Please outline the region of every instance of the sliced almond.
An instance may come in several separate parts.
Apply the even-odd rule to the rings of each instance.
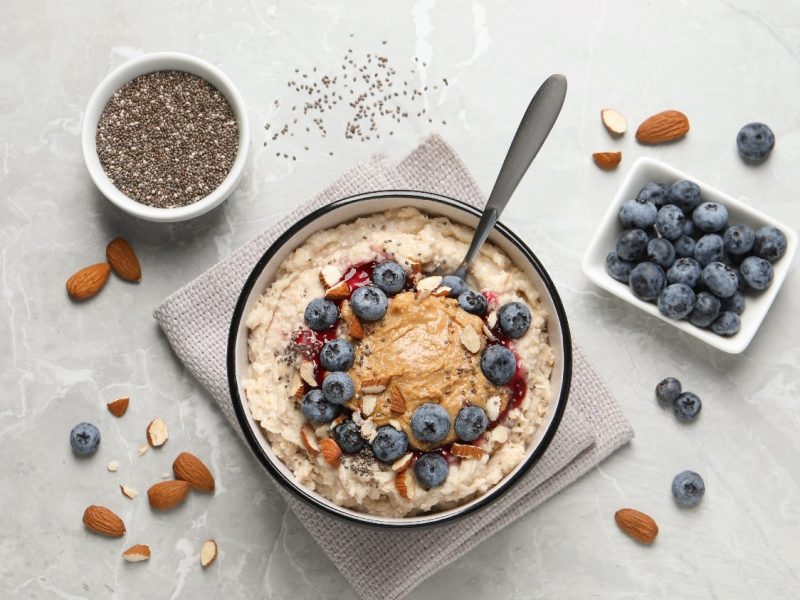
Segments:
[[[319,276],[321,284],[327,289],[337,284],[341,279],[342,274],[338,267],[331,265],[327,265],[321,269]]]
[[[130,499],[134,499],[138,496],[138,492],[134,489],[128,486],[124,485],[120,485],[121,493]]]
[[[300,433],[300,438],[303,445],[311,458],[320,453],[320,447],[316,436],[313,430],[309,424],[304,424],[301,428]]]
[[[416,284],[417,294],[418,297],[423,297],[430,294],[441,285],[442,280],[442,276],[430,276],[422,279]]]
[[[447,297],[453,289],[448,286],[440,286],[433,290],[430,294],[431,296],[438,297]]]
[[[412,274],[416,275],[422,273],[422,263],[412,260],[408,261]]]
[[[299,371],[302,380],[311,387],[318,387],[317,381],[315,375],[315,365],[310,361],[303,361],[300,366]]]
[[[201,548],[200,555],[200,562],[202,567],[205,568],[212,564],[216,558],[218,553],[218,548],[215,540],[211,539],[205,542]]]
[[[486,323],[490,329],[492,329],[496,326],[498,318],[498,316],[497,311],[492,311],[488,314],[487,318]]]
[[[377,396],[370,394],[368,394],[363,396],[361,403],[361,413],[367,417],[373,413],[377,403]]]
[[[361,436],[367,440],[371,443],[377,435],[377,429],[372,419],[367,419],[361,424],[360,430]]]
[[[481,351],[482,341],[480,336],[471,325],[467,325],[461,332],[460,340],[462,344],[470,353],[475,354]]]
[[[495,342],[496,338],[489,328],[486,326],[485,322],[482,326],[483,331],[489,341]]]
[[[627,128],[627,123],[625,117],[616,110],[608,108],[601,109],[601,119],[604,126],[611,135],[615,137],[620,136],[626,132]]]
[[[107,470],[110,472],[117,472],[119,468],[119,462],[115,460],[111,460],[107,465]]]
[[[149,444],[144,444],[138,448],[138,455],[141,456],[146,453],[149,449],[150,448]]]
[[[502,444],[508,440],[509,434],[509,430],[504,426],[500,425],[492,429],[491,436],[492,441]]]
[[[303,397],[305,389],[303,379],[298,373],[294,372],[292,375],[292,380],[289,386],[290,394],[290,398],[294,398],[295,400],[299,400]]]
[[[338,468],[340,463],[341,450],[336,441],[331,438],[325,438],[319,442],[320,450],[325,461],[334,468]]]
[[[388,421],[388,425],[392,426],[394,428],[399,431],[402,431],[402,427],[400,422],[396,419],[391,419]]]
[[[467,459],[480,459],[484,454],[484,450],[477,446],[467,444],[453,443],[451,447],[451,455]]]
[[[622,157],[622,153],[618,151],[614,152],[597,152],[592,154],[592,157],[596,165],[601,169],[607,171],[613,170],[620,164]]]
[[[405,499],[412,500],[416,494],[417,487],[415,478],[411,469],[407,469],[397,473],[395,480],[395,486],[400,496]]]
[[[362,380],[360,390],[362,394],[379,394],[386,390],[387,387],[390,382],[390,378],[384,377],[379,377],[377,378],[371,378]]]
[[[413,456],[412,452],[408,452],[392,464],[391,469],[396,472],[401,472],[406,470],[410,466]]]
[[[122,397],[115,400],[111,401],[107,403],[107,408],[114,416],[118,417],[122,417],[127,410],[129,403],[129,397]]]
[[[330,288],[324,293],[324,298],[333,301],[347,299],[350,295],[350,288],[347,282],[341,281]]]
[[[168,431],[166,423],[159,416],[151,421],[147,428],[146,434],[148,443],[153,447],[160,447],[168,440]]]
[[[401,414],[405,413],[406,407],[406,402],[404,397],[400,389],[396,385],[392,385],[390,389],[391,398],[390,409],[392,413]]]
[[[365,334],[363,327],[358,318],[353,312],[348,300],[343,300],[340,310],[340,314],[348,329],[348,334],[353,338],[362,340]]]
[[[486,401],[485,410],[487,416],[490,421],[495,421],[499,417],[501,404],[501,398],[498,396],[492,396]]]
[[[330,429],[332,430],[342,423],[348,419],[346,418],[348,418],[346,414],[341,414],[333,420],[330,424]]]
[[[128,562],[140,562],[149,560],[151,553],[149,546],[145,544],[136,544],[123,552],[122,557]]]

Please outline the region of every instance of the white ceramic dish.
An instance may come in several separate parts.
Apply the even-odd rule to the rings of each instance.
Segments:
[[[551,404],[543,422],[534,433],[529,447],[522,461],[496,485],[480,496],[453,509],[405,518],[380,517],[341,507],[300,483],[290,469],[277,457],[250,411],[243,387],[249,368],[247,341],[248,335],[245,318],[274,277],[283,261],[314,232],[352,221],[361,216],[404,206],[413,206],[429,214],[446,216],[453,221],[476,227],[480,216],[479,210],[456,200],[438,195],[411,191],[388,191],[369,193],[344,199],[318,209],[289,228],[265,253],[255,266],[242,291],[234,311],[228,342],[227,364],[229,388],[238,420],[252,451],[266,469],[278,482],[297,496],[318,509],[355,523],[390,528],[409,528],[445,523],[484,508],[506,491],[538,461],[555,434],[566,406],[571,380],[572,352],[570,333],[564,309],[553,284],[543,267],[526,245],[501,223],[490,233],[489,240],[505,251],[512,260],[536,285],[548,314],[547,330],[555,358],[551,379]]]
[[[637,160],[630,169],[595,233],[585,253],[582,264],[583,273],[594,283],[612,294],[722,351],[733,354],[742,353],[750,343],[767,313],[789,271],[797,251],[798,243],[798,234],[788,226],[728,195],[660,161],[644,157]],[[642,301],[634,296],[628,286],[614,279],[606,273],[605,264],[606,255],[615,245],[617,236],[623,229],[618,217],[619,209],[625,201],[635,198],[639,190],[648,182],[657,181],[670,185],[681,179],[687,179],[699,184],[704,201],[713,201],[724,205],[728,210],[730,224],[743,223],[755,228],[769,225],[779,228],[787,237],[787,250],[784,256],[774,264],[774,278],[770,287],[762,292],[746,291],[746,305],[741,318],[741,330],[732,337],[722,337],[707,329],[701,329],[684,320],[676,321],[662,315],[655,304]]]
[[[250,143],[250,132],[245,104],[235,86],[219,69],[200,59],[186,54],[162,52],[143,55],[121,65],[109,73],[101,82],[91,96],[83,117],[81,138],[85,162],[93,181],[106,198],[127,213],[146,220],[165,222],[183,221],[203,214],[219,205],[232,193],[242,176]],[[162,70],[174,70],[187,72],[203,78],[219,90],[226,98],[230,104],[238,124],[239,134],[237,155],[230,171],[219,187],[206,197],[190,205],[173,208],[160,208],[144,205],[126,196],[111,183],[100,163],[96,149],[96,129],[99,118],[113,93],[126,83],[138,76]]]

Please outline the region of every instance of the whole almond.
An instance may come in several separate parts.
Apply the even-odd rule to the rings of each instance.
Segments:
[[[181,452],[173,463],[173,471],[176,479],[183,480],[189,483],[192,488],[197,491],[208,492],[213,492],[215,489],[215,481],[210,471],[206,466],[199,458],[192,454],[187,452]]]
[[[69,296],[75,300],[85,300],[97,294],[103,287],[107,281],[110,273],[110,266],[106,263],[98,263],[84,268],[72,275],[66,282],[66,288]]]
[[[131,245],[124,238],[118,237],[113,240],[107,245],[106,252],[106,257],[109,264],[114,271],[122,278],[130,282],[140,282],[142,274],[140,264]]]
[[[183,502],[190,490],[190,485],[187,481],[179,480],[159,482],[150,487],[147,492],[149,503],[154,509],[161,510],[168,510],[174,508]]]
[[[615,169],[621,161],[622,157],[622,152],[599,152],[591,154],[596,165],[603,170],[609,171]]]
[[[634,539],[644,544],[652,544],[658,533],[658,527],[655,521],[649,516],[636,510],[628,508],[618,510],[615,514],[615,520],[619,528],[625,533]]]
[[[112,414],[117,417],[122,417],[128,409],[129,403],[129,397],[122,397],[112,401],[108,402],[107,405],[108,410]]]
[[[341,454],[341,450],[336,441],[331,438],[326,438],[319,441],[320,450],[325,461],[331,466],[335,468],[339,468]]]
[[[85,509],[83,516],[83,522],[85,527],[96,533],[111,537],[120,537],[124,535],[126,531],[123,521],[112,511],[105,507],[97,505],[91,505]]]
[[[682,112],[674,110],[667,110],[654,115],[649,118],[642,123],[637,130],[636,135],[637,141],[643,144],[659,144],[673,141],[684,137],[688,132],[690,128],[688,118]]]
[[[140,562],[149,560],[151,553],[149,546],[145,544],[136,544],[123,552],[122,557],[129,562]]]

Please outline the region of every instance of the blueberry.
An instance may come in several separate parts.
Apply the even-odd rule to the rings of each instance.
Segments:
[[[746,284],[739,268],[734,269],[737,275],[738,282],[737,289],[738,291],[743,293],[746,289]]]
[[[447,460],[440,453],[425,453],[420,456],[415,463],[414,467],[416,478],[423,488],[430,489],[438,486],[444,483],[447,478],[449,471]]]
[[[700,398],[695,394],[691,392],[685,392],[680,394],[673,404],[673,411],[675,415],[680,421],[687,422],[693,421],[700,413],[702,405]]]
[[[482,371],[486,378],[492,383],[496,385],[505,385],[512,379],[516,370],[516,359],[513,352],[501,345],[495,344],[487,347],[482,356],[480,362]]]
[[[696,183],[686,180],[681,180],[671,186],[668,195],[668,203],[675,205],[682,210],[685,215],[689,215],[702,203],[700,187]]]
[[[306,307],[304,315],[305,321],[310,328],[315,331],[323,331],[328,330],[334,326],[339,317],[339,311],[337,305],[330,301],[322,298],[315,298]]]
[[[700,503],[705,491],[705,485],[701,476],[695,472],[686,470],[676,475],[673,479],[671,487],[672,493],[675,500],[679,505],[686,507],[693,507]]]
[[[467,312],[475,315],[482,316],[488,311],[488,303],[485,297],[481,294],[471,290],[467,290],[458,296],[458,302],[460,307]]]
[[[619,258],[615,250],[613,250],[607,255],[605,263],[606,272],[612,277],[620,282],[627,283],[631,271],[635,265],[634,262],[623,260]]]
[[[711,325],[711,328],[713,332],[719,335],[727,337],[734,335],[740,330],[741,322],[739,315],[734,312],[728,311],[723,311]]]
[[[376,321],[382,318],[386,313],[388,306],[388,300],[384,292],[380,289],[371,285],[358,288],[354,291],[351,297],[351,306],[354,313],[361,319],[365,321]]]
[[[372,443],[372,449],[374,456],[383,462],[390,463],[396,461],[406,453],[408,449],[408,439],[405,433],[396,429],[390,425],[386,425],[377,429],[377,434]]]
[[[775,145],[775,137],[773,132],[767,125],[758,122],[754,122],[746,125],[741,128],[737,135],[736,142],[740,154],[746,161],[755,162],[760,162],[764,160],[768,157]]]
[[[685,234],[680,236],[680,237],[672,243],[677,257],[688,258],[693,256],[695,245],[695,240],[687,235]]]
[[[658,298],[658,307],[661,313],[669,318],[677,320],[683,319],[691,312],[694,307],[696,299],[695,293],[690,287],[684,284],[678,283],[667,286],[661,293]]]
[[[686,219],[683,226],[682,231],[683,235],[686,236],[693,237],[697,232],[694,223],[691,219]]]
[[[710,233],[722,231],[726,226],[728,222],[728,210],[722,205],[715,202],[704,202],[695,209],[692,214],[692,221],[698,230],[706,233]]]
[[[90,423],[86,422],[81,422],[72,429],[70,433],[70,444],[74,453],[80,455],[86,456],[94,454],[97,450],[101,439],[101,434],[97,427]]]
[[[619,218],[623,225],[627,228],[647,229],[655,224],[657,209],[655,205],[649,202],[641,202],[637,200],[629,200],[622,205],[619,212]]]
[[[665,184],[657,182],[650,182],[640,189],[637,195],[636,200],[640,202],[649,202],[660,208],[667,203],[667,198],[669,190],[668,186]]]
[[[529,308],[524,304],[516,301],[505,304],[499,309],[498,316],[498,321],[502,332],[507,336],[511,338],[520,338],[526,333],[530,326],[532,317]]]
[[[355,355],[355,349],[351,343],[343,339],[336,339],[325,342],[320,352],[320,362],[322,367],[328,371],[346,371],[352,367]]]
[[[471,442],[477,439],[486,429],[489,422],[484,410],[477,406],[468,406],[461,409],[456,417],[454,425],[455,432],[461,440]]]
[[[717,317],[721,309],[721,300],[709,292],[704,291],[697,294],[695,306],[689,316],[689,321],[694,325],[698,327],[708,327]]]
[[[441,285],[451,288],[448,296],[452,298],[456,298],[469,289],[464,279],[454,275],[447,275],[442,278]]]
[[[663,269],[654,263],[650,262],[642,262],[634,267],[629,278],[629,286],[634,295],[641,300],[649,301],[656,300],[666,285],[666,277]]]
[[[731,225],[724,233],[723,238],[724,247],[725,251],[732,255],[745,255],[751,251],[755,238],[755,234],[751,227],[743,224]]]
[[[670,404],[674,403],[679,396],[682,390],[682,386],[679,380],[673,377],[667,377],[657,384],[655,391],[656,396],[659,401],[663,403]]]
[[[771,226],[766,226],[756,230],[753,248],[753,254],[761,258],[774,262],[783,256],[787,247],[787,241],[786,237],[781,230]]]
[[[354,453],[358,452],[366,445],[366,441],[362,438],[359,427],[352,419],[348,419],[337,426],[334,430],[334,436],[335,440],[343,452],[350,453]]]
[[[719,262],[711,262],[703,269],[702,278],[705,285],[710,292],[720,298],[726,298],[731,296],[736,292],[738,284],[738,279],[735,270],[729,266]]]
[[[696,242],[693,256],[701,266],[705,266],[712,262],[718,262],[723,260],[725,255],[724,249],[724,245],[722,237],[716,234],[706,234]]]
[[[346,373],[339,371],[332,372],[325,376],[322,385],[322,390],[326,400],[334,404],[343,405],[352,398],[355,392],[354,384],[350,376]]]
[[[733,312],[739,315],[743,313],[745,305],[745,298],[742,292],[738,290],[731,296],[721,300],[721,304],[720,309],[723,311],[728,311]]]
[[[771,263],[765,259],[754,256],[749,256],[740,264],[740,271],[746,285],[755,290],[764,290],[771,284],[774,274],[773,268]]]
[[[406,274],[400,265],[394,261],[384,260],[376,265],[373,269],[372,276],[373,283],[380,289],[387,294],[395,294],[403,289],[406,281]]]
[[[449,433],[451,422],[449,414],[446,409],[437,404],[431,403],[426,403],[419,406],[413,413],[411,419],[411,428],[413,433],[416,438],[424,442],[437,442],[445,438]]]
[[[305,394],[301,402],[301,410],[304,416],[310,421],[314,422],[327,423],[333,420],[342,412],[342,406],[332,403],[326,400],[321,390],[317,389],[313,389]]]
[[[661,236],[669,240],[677,240],[683,233],[683,226],[686,221],[686,217],[679,207],[669,204],[664,206],[658,211],[655,225],[656,229]]]
[[[648,240],[647,233],[640,229],[630,229],[622,232],[618,236],[615,249],[618,256],[624,260],[635,260],[644,258],[646,251]]]
[[[665,269],[669,268],[674,262],[676,257],[676,253],[675,249],[670,241],[663,238],[654,238],[649,241],[647,247],[647,255],[650,260]]]
[[[702,275],[702,269],[699,263],[692,258],[678,258],[675,262],[666,272],[667,281],[672,284],[675,283],[682,283],[692,288],[695,288]]]

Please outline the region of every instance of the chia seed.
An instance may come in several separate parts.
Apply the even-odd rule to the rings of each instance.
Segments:
[[[99,160],[110,181],[125,195],[142,204],[159,208],[172,208],[194,203],[209,195],[222,183],[232,167],[238,148],[238,125],[230,105],[222,93],[205,80],[197,76],[182,71],[159,71],[137,77],[124,85],[111,96],[98,121],[96,143]]]

